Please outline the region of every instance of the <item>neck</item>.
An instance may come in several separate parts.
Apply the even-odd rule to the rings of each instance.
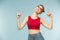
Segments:
[[[32,16],[37,17],[38,17],[38,14],[34,12],[32,15]]]

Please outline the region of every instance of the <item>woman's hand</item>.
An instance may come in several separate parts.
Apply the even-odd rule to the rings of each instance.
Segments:
[[[17,14],[17,19],[20,19],[21,13],[19,11]]]
[[[49,11],[47,15],[48,16],[51,18],[52,16],[51,12]]]

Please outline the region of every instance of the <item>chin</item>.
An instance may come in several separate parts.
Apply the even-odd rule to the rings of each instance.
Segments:
[[[37,13],[39,14],[43,13],[41,12]]]

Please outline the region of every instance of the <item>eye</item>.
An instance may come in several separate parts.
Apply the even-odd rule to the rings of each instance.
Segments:
[[[42,8],[39,9],[44,10]]]

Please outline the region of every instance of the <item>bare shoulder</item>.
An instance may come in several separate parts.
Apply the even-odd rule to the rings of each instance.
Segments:
[[[26,16],[25,18],[26,22],[28,20],[28,16]]]
[[[45,23],[45,21],[42,17],[40,20],[41,23]]]
[[[44,19],[40,18],[41,21]]]
[[[40,22],[42,18],[40,16]]]
[[[40,18],[40,22],[42,23],[43,22],[43,18]]]

